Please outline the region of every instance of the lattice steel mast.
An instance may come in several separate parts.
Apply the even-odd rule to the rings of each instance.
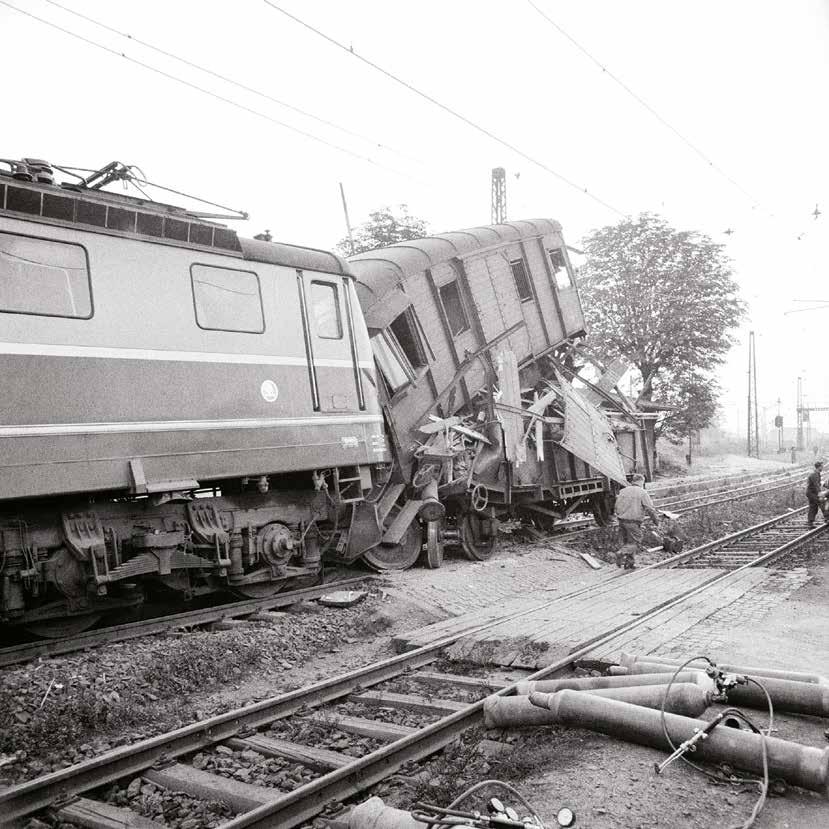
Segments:
[[[504,167],[492,168],[491,181],[491,221],[493,224],[502,223],[507,221],[507,209],[506,176]]]

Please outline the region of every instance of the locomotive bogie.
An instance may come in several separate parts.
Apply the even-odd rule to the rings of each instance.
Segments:
[[[141,602],[141,586],[163,585],[188,597],[221,589],[249,596],[249,585],[267,585],[272,592],[291,580],[319,575],[321,549],[328,540],[330,504],[324,492],[314,489],[309,478],[309,487],[304,492],[274,490],[215,497],[146,497],[127,501],[63,503],[57,524],[53,505],[0,517],[0,543],[5,560],[0,605],[0,622],[25,625],[48,618],[109,611]]]

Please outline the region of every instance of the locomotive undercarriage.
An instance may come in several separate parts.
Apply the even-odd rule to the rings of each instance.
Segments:
[[[304,477],[305,489],[297,489],[296,476],[258,478],[251,482],[225,481],[212,491],[164,493],[145,497],[114,499],[99,495],[98,499],[33,503],[0,513],[0,623],[45,636],[67,635],[86,629],[105,617],[110,624],[136,619],[148,591],[171,591],[183,600],[221,591],[249,598],[267,597],[287,587],[295,588],[315,583],[320,576],[322,551],[337,538],[335,512],[342,509],[337,486],[332,493],[309,473]],[[247,484],[258,491],[245,491]]]

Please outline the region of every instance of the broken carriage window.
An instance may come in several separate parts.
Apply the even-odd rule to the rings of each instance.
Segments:
[[[407,309],[392,321],[389,327],[410,364],[415,369],[425,367],[427,363],[427,357],[423,344],[422,332],[411,308]]]
[[[264,329],[264,320],[258,275],[253,272],[196,264],[191,265],[191,274],[197,324],[204,329],[252,333],[262,333]]]
[[[565,289],[574,287],[573,281],[562,250],[556,249],[548,251],[556,284],[559,289]]]
[[[519,297],[522,302],[534,299],[532,289],[523,259],[510,262],[510,263]]]
[[[429,359],[435,358],[413,309],[409,307],[391,322],[388,328],[373,336],[371,340],[375,356],[389,390],[392,394],[409,383],[414,382],[416,378],[415,370],[426,366]]]
[[[393,394],[413,380],[413,376],[403,362],[405,358],[399,351],[399,347],[393,339],[387,332],[381,331],[371,339],[372,348],[383,377],[388,387],[389,393]]]
[[[316,333],[319,337],[329,339],[339,339],[343,337],[337,286],[331,283],[318,281],[312,281],[310,295],[311,313],[315,323]]]
[[[92,316],[92,300],[88,262],[85,249],[80,245],[5,233],[0,233],[0,311],[5,312],[87,319]]]
[[[443,305],[451,332],[453,336],[457,336],[470,328],[470,325],[465,308],[462,301],[457,280],[453,281],[439,288],[440,297]]]

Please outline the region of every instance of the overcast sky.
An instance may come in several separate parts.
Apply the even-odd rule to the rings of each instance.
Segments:
[[[277,5],[418,88],[577,185],[577,189],[404,88],[260,0],[144,0],[140,3],[61,0],[61,5],[133,37],[130,41],[43,0],[10,0],[0,7],[3,142],[0,157],[42,157],[56,163],[96,168],[113,159],[139,166],[149,180],[250,212],[251,221],[238,228],[247,235],[269,228],[280,241],[330,248],[345,234],[338,184],[344,183],[353,224],[379,206],[405,203],[436,232],[490,223],[490,168],[507,168],[509,219],[547,216],[561,221],[568,243],[576,246],[587,231],[641,211],[660,212],[678,228],[699,230],[725,244],[751,315],[721,375],[726,424],[745,429],[747,330],[757,331],[759,401],[771,419],[780,396],[787,425],[793,424],[797,375],[803,375],[808,403],[829,406],[829,310],[790,314],[799,299],[829,299],[829,0],[690,2],[655,0],[532,0],[543,12],[702,152],[705,160],[647,111],[524,0],[421,0],[416,4],[381,0],[272,0]],[[321,122],[141,46],[138,39],[329,122]],[[10,4],[109,48],[107,52],[12,10]],[[238,104],[219,100],[178,81],[201,87]],[[813,418],[829,432],[829,413]],[[825,214],[813,220],[816,202]]]

